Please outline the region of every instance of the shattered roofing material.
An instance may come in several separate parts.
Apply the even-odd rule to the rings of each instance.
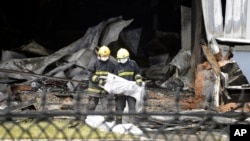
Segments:
[[[64,65],[73,62],[77,65],[83,68],[83,71],[87,67],[89,62],[93,61],[92,57],[95,57],[95,53],[96,47],[100,46],[103,43],[107,44],[118,39],[119,34],[122,30],[124,28],[130,24],[134,20],[123,20],[122,17],[115,17],[102,22],[95,26],[89,28],[83,37],[65,47],[47,56],[43,57],[28,58],[20,59],[12,59],[1,63],[0,68],[10,70],[14,70],[24,72],[31,72],[37,74],[50,74],[51,68],[48,67],[54,67],[52,69],[53,73],[56,73],[55,70],[61,71],[61,69],[55,69],[61,66],[54,66],[58,62],[63,62],[64,66],[72,66],[72,64],[68,65]],[[13,81],[10,79],[34,79],[33,77],[25,75],[20,74],[6,73],[0,73],[1,80],[0,81],[2,83],[7,83]],[[105,35],[101,34],[105,31]],[[112,30],[115,28],[117,30]],[[63,68],[66,69],[68,68]]]

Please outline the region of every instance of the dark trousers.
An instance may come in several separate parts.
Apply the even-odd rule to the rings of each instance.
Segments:
[[[121,95],[117,95],[115,100],[116,106],[116,111],[119,112],[123,112],[126,106],[126,101],[128,104],[129,112],[135,112],[135,109],[136,99],[130,96]],[[116,123],[118,124],[122,123],[122,116],[120,115],[118,116],[116,116]],[[134,116],[131,115],[130,117],[130,121],[133,122],[134,122]]]
[[[112,104],[113,96],[108,94],[105,96],[101,97],[89,96],[88,101],[87,107],[87,111],[94,111],[96,108],[100,100],[101,108],[102,108],[101,111],[104,112],[110,112],[112,109]],[[111,115],[107,115],[105,116],[104,116],[107,121],[112,120],[113,118],[113,116]]]

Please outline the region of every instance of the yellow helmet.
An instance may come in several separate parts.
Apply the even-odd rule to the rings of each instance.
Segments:
[[[120,48],[117,53],[117,59],[121,59],[129,57],[129,53],[127,49],[123,48]]]
[[[98,56],[110,56],[110,49],[106,46],[104,45],[100,47],[98,51]]]

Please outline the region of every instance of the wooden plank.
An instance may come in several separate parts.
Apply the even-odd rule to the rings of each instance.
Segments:
[[[213,92],[211,92],[213,99],[214,106],[219,106],[219,98],[220,82],[220,73],[221,71],[218,63],[214,55],[207,46],[203,45],[202,44],[202,48],[205,55],[209,63],[210,63],[213,70],[215,74],[216,80],[215,80]]]
[[[220,68],[217,61],[216,60],[215,56],[214,55],[207,46],[203,45],[202,44],[202,48],[208,62],[209,62],[212,67],[212,68],[217,76],[220,76]]]

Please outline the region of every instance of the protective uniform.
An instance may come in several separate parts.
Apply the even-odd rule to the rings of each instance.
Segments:
[[[129,59],[129,53],[126,49],[122,48],[118,50],[117,55],[118,64],[116,68],[116,74],[121,77],[131,81],[136,81],[137,85],[141,86],[142,84],[142,76],[141,78],[139,67],[135,61]],[[116,98],[116,111],[120,112],[124,112],[123,111],[126,105],[126,100],[128,103],[129,112],[135,112],[135,109],[136,99],[130,96],[122,95],[117,95]],[[122,123],[122,116],[116,116],[116,124],[118,124]],[[130,116],[130,121],[134,123],[134,117],[132,116]]]
[[[100,100],[102,108],[104,108],[101,110],[105,111],[112,110],[108,108],[110,100],[111,99],[112,99],[106,91],[98,85],[104,85],[105,81],[105,78],[109,72],[114,74],[116,63],[117,62],[111,61],[110,56],[110,51],[108,47],[107,46],[103,46],[99,48],[98,53],[98,58],[94,63],[90,64],[89,68],[88,69],[90,73],[89,81],[89,85],[88,90],[90,96],[89,97],[87,106],[87,110],[90,111],[94,111],[99,101]],[[110,118],[111,116],[110,117],[106,117],[106,118],[107,121],[108,119],[107,118]]]

